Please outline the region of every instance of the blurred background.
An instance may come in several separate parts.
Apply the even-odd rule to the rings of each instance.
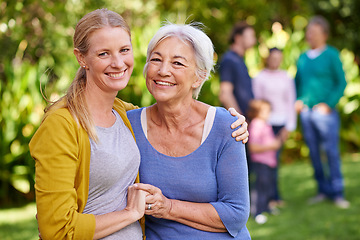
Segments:
[[[308,156],[308,149],[303,142],[300,127],[292,133],[285,145],[280,172],[280,187],[286,203],[279,216],[274,216],[265,226],[259,226],[250,218],[248,226],[253,239],[360,239],[360,231],[357,226],[360,214],[359,180],[360,158],[360,85],[359,69],[360,43],[359,29],[360,23],[360,1],[356,0],[199,0],[131,0],[125,1],[102,0],[0,0],[0,200],[0,239],[36,239],[37,233],[34,199],[34,162],[29,154],[28,143],[39,125],[47,102],[42,97],[40,87],[50,100],[55,100],[63,95],[75,75],[78,65],[73,53],[72,38],[77,21],[85,14],[97,8],[107,8],[121,14],[131,27],[135,61],[135,68],[127,88],[118,93],[120,98],[139,106],[146,106],[155,102],[146,88],[142,72],[146,57],[147,44],[153,35],[165,20],[177,23],[202,22],[205,26],[204,31],[212,38],[218,60],[228,48],[228,37],[233,24],[239,21],[244,21],[254,26],[259,43],[245,55],[250,74],[253,78],[264,66],[264,59],[268,54],[268,48],[276,47],[284,51],[284,59],[281,68],[287,70],[290,75],[294,77],[296,70],[296,62],[301,52],[308,48],[304,38],[306,26],[310,17],[317,14],[323,15],[330,23],[331,29],[329,43],[339,49],[348,84],[344,94],[337,107],[341,115],[342,126],[341,133],[341,151],[343,158],[343,170],[345,182],[345,194],[352,205],[348,210],[335,209],[330,203],[310,207],[306,205],[306,199],[317,192]],[[204,86],[199,99],[212,105],[220,105],[218,97],[220,83],[216,72]]]

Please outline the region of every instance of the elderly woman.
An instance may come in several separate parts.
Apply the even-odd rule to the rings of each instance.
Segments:
[[[149,193],[146,199],[146,237],[151,240],[158,239],[251,239],[246,226],[249,214],[249,195],[247,167],[244,144],[236,141],[231,137],[230,124],[235,120],[224,108],[216,108],[196,100],[203,84],[208,79],[213,66],[213,45],[208,36],[192,25],[178,25],[170,24],[161,28],[150,41],[148,49],[145,70],[147,88],[156,100],[155,104],[149,107],[135,110],[128,112],[128,117],[131,122],[141,154],[140,177],[142,184],[137,184],[137,189],[143,190]]]
[[[140,162],[140,154],[134,138],[131,126],[125,112],[136,107],[115,97],[119,91],[126,87],[134,66],[130,29],[122,17],[116,13],[102,8],[86,14],[77,24],[74,35],[74,52],[80,67],[66,95],[48,107],[41,125],[34,135],[29,145],[31,154],[35,161],[35,185],[38,222],[41,238],[46,239],[135,239],[142,240],[142,232],[138,220],[144,216],[146,192],[137,190],[132,186],[138,174]],[[236,130],[233,134],[238,135],[244,132]],[[225,123],[228,128],[231,123]]]

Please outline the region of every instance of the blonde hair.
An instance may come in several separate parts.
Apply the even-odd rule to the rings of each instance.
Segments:
[[[146,63],[144,67],[144,77],[146,74],[151,54],[158,45],[162,41],[170,37],[175,37],[185,42],[190,43],[190,45],[193,49],[194,52],[196,65],[197,69],[196,74],[199,79],[201,79],[201,84],[193,92],[193,97],[197,99],[199,95],[201,89],[206,80],[208,80],[212,71],[214,70],[214,48],[211,39],[200,29],[201,23],[183,24],[176,24],[168,23],[160,28],[150,41],[148,46]]]
[[[66,95],[45,109],[45,113],[51,109],[55,109],[63,107],[67,107],[74,118],[88,134],[93,140],[97,141],[97,136],[94,123],[89,111],[86,101],[84,93],[86,86],[86,70],[80,66],[73,81],[67,91]],[[89,39],[92,33],[107,26],[114,27],[119,27],[123,29],[131,36],[130,29],[126,22],[119,14],[107,9],[97,9],[87,14],[77,23],[73,39],[74,48],[77,48],[81,54],[86,55],[90,47]],[[61,100],[65,99],[64,105],[58,104]]]

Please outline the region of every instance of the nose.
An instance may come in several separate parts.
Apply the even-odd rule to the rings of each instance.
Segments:
[[[111,66],[111,67],[116,68],[120,68],[124,65],[124,61],[123,56],[122,56],[119,54],[115,55],[113,55],[111,61],[112,59]]]
[[[163,77],[165,76],[169,76],[170,74],[170,67],[168,63],[164,62],[163,61],[159,67],[158,74]]]

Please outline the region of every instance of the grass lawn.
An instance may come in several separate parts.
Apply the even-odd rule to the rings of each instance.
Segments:
[[[280,178],[280,190],[285,201],[286,205],[280,210],[280,214],[276,216],[269,216],[268,222],[263,225],[258,225],[251,216],[247,225],[253,240],[276,240],[351,240],[360,239],[360,176],[360,154],[347,154],[343,159],[343,163],[342,167],[345,181],[345,193],[346,197],[351,203],[350,209],[339,209],[334,206],[332,202],[328,201],[314,205],[307,205],[307,199],[316,194],[316,187],[315,182],[312,177],[312,168],[309,162],[299,162],[281,166],[279,174]],[[35,204],[30,204],[21,208],[0,210],[0,240],[33,240],[38,239],[37,224],[34,216],[36,212]]]
[[[0,210],[0,240],[34,240],[38,239],[38,235],[37,224],[35,217],[36,211],[36,207],[34,203],[32,203],[23,207],[3,210]]]
[[[307,199],[316,195],[316,183],[312,178],[313,170],[309,162],[301,162],[280,166],[279,175],[279,185],[283,200],[287,203],[280,210],[280,214],[275,216],[273,215],[268,217],[268,221],[263,225],[258,225],[251,216],[247,225],[253,240],[271,239],[282,240],[345,240],[360,239],[360,177],[360,154],[344,155],[342,167],[345,185],[345,196],[351,203],[350,209],[338,209],[331,201],[327,201],[313,205],[307,205]]]

